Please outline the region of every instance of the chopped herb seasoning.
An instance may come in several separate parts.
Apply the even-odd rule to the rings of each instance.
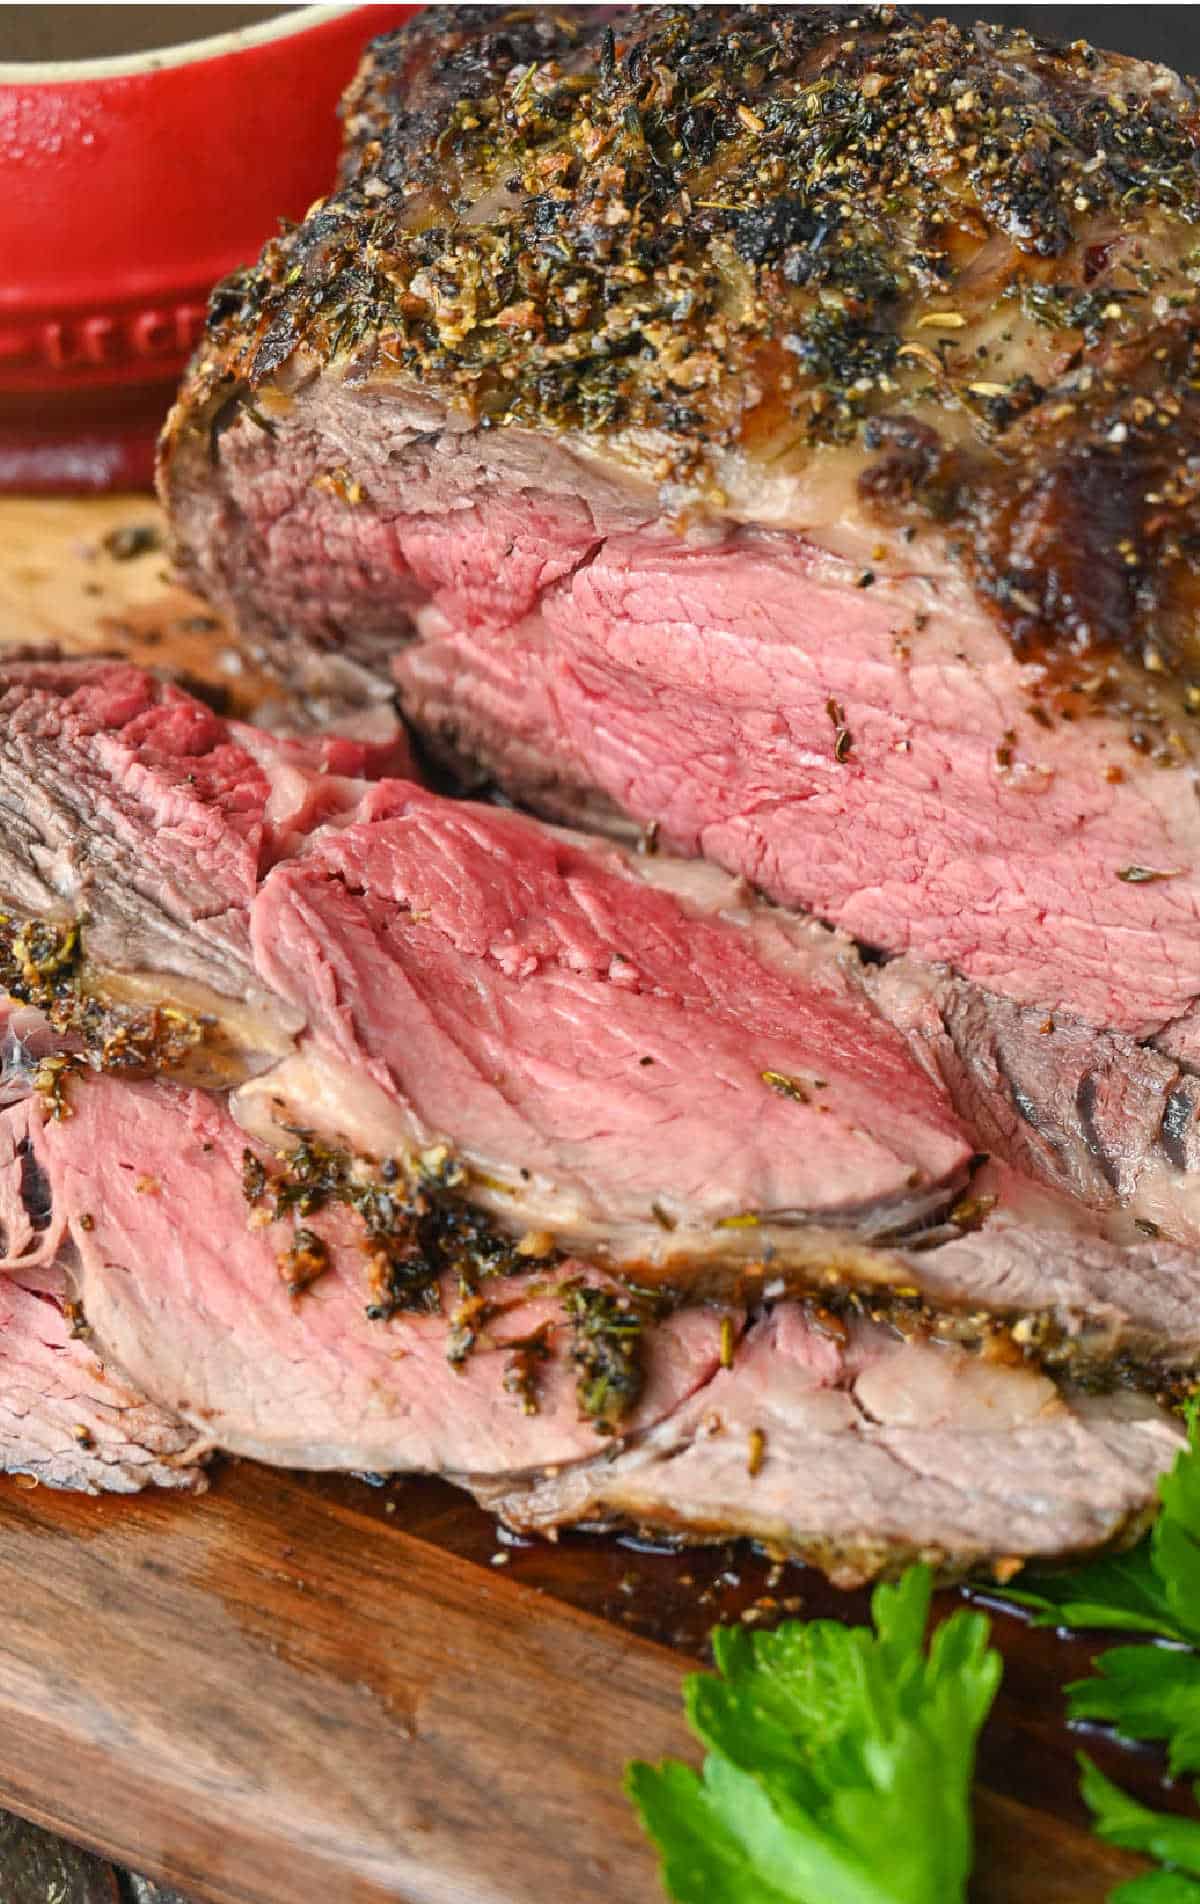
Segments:
[[[761,1471],[765,1460],[766,1437],[763,1430],[756,1428],[750,1431],[748,1447],[747,1472],[751,1478],[755,1478]]]
[[[506,1344],[507,1356],[503,1380],[505,1391],[519,1399],[523,1414],[532,1416],[538,1413],[537,1385],[541,1369],[549,1355],[552,1324],[545,1323],[525,1338]]]
[[[295,1233],[292,1243],[279,1254],[280,1271],[290,1295],[297,1296],[306,1290],[327,1271],[330,1265],[328,1247],[322,1238],[308,1228],[298,1228]]]
[[[527,1273],[533,1260],[552,1268],[560,1255],[549,1233],[531,1233],[515,1241],[500,1235],[463,1195],[468,1175],[447,1147],[440,1146],[413,1159],[392,1159],[377,1169],[298,1130],[294,1148],[279,1153],[271,1170],[249,1146],[242,1154],[242,1185],[247,1204],[273,1222],[306,1219],[328,1209],[347,1208],[359,1219],[370,1290],[366,1316],[382,1322],[401,1312],[435,1313],[443,1307],[443,1286],[448,1278],[457,1284],[458,1299],[451,1312],[446,1354],[459,1367],[474,1350],[493,1311],[486,1292],[491,1279]],[[641,1340],[654,1305],[645,1293],[570,1283],[562,1291],[563,1311],[573,1330],[572,1360],[578,1372],[580,1408],[605,1433],[613,1433],[642,1392]],[[551,1327],[547,1325],[509,1344],[504,1384],[528,1412],[536,1411],[538,1373],[550,1349]],[[303,1226],[279,1256],[281,1276],[297,1294],[329,1267],[327,1244]]]
[[[146,1076],[178,1067],[204,1040],[209,1026],[199,1017],[166,1004],[147,1007],[106,1003],[101,990],[92,990],[87,976],[83,931],[79,923],[16,919],[0,911],[0,991],[42,1011],[55,1032],[76,1037],[85,1049],[51,1054],[42,1060],[34,1085],[56,1119],[68,1115],[67,1080],[94,1070]]]
[[[243,1195],[248,1203],[255,1204],[264,1196],[267,1185],[266,1167],[251,1149],[247,1148],[243,1150],[242,1165],[242,1185]]]
[[[86,1073],[88,1067],[85,1059],[76,1053],[53,1053],[44,1057],[40,1062],[33,1081],[34,1091],[41,1097],[48,1116],[54,1121],[59,1121],[71,1115],[67,1086],[69,1078]]]
[[[958,1199],[949,1212],[950,1219],[961,1232],[969,1233],[980,1229],[995,1207],[997,1199],[993,1194],[969,1194]]]
[[[296,1145],[278,1156],[279,1171],[271,1175],[243,1159],[243,1190],[251,1205],[269,1204],[272,1220],[304,1219],[334,1206],[350,1209],[363,1229],[362,1247],[368,1259],[371,1297],[366,1313],[371,1320],[385,1320],[401,1311],[434,1312],[440,1307],[442,1278],[453,1275],[466,1295],[487,1277],[516,1274],[529,1267],[517,1244],[494,1231],[483,1214],[457,1195],[467,1179],[461,1166],[444,1145],[386,1171],[372,1169],[345,1151],[324,1145],[309,1132],[296,1131]]]
[[[63,1312],[70,1324],[69,1332],[71,1339],[88,1340],[92,1333],[90,1326],[87,1322],[82,1305],[77,1301],[66,1301],[63,1306]]]
[[[761,1073],[762,1081],[778,1094],[803,1104],[811,1104],[811,1094],[808,1086],[802,1080],[774,1070],[766,1070]]]
[[[637,1403],[643,1388],[642,1341],[646,1318],[634,1296],[577,1282],[563,1292],[563,1310],[573,1329],[572,1358],[578,1374],[577,1391],[581,1414],[592,1422],[598,1434],[614,1434]]]

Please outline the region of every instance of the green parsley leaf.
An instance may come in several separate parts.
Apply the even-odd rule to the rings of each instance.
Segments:
[[[1109,1904],[1200,1904],[1200,1882],[1177,1873],[1159,1870],[1140,1876],[1120,1886],[1110,1894]]]
[[[1200,1821],[1148,1809],[1113,1785],[1084,1754],[1080,1754],[1081,1792],[1093,1815],[1094,1829],[1108,1843],[1154,1857],[1169,1869],[1137,1877],[1113,1892],[1108,1904],[1200,1904],[1200,1835]]]
[[[872,1599],[875,1631],[834,1621],[788,1622],[773,1632],[753,1634],[742,1627],[719,1629],[713,1639],[718,1675],[693,1675],[684,1687],[689,1723],[707,1750],[702,1776],[675,1762],[629,1767],[628,1789],[662,1855],[663,1882],[678,1904],[954,1904],[963,1899],[973,1853],[969,1803],[976,1739],[995,1695],[1002,1669],[982,1614],[958,1611],[925,1643],[932,1586],[929,1569],[914,1566],[896,1586],[879,1586]]]
[[[1033,1611],[1035,1625],[1069,1627],[1078,1630],[1111,1629],[1162,1635],[1186,1642],[1187,1636],[1175,1626],[1172,1610],[1152,1563],[1149,1539],[1130,1552],[1107,1555],[1068,1571],[1026,1576],[1027,1584],[1020,1590],[1004,1588],[1001,1596]]]
[[[1160,1479],[1159,1490],[1162,1507],[1151,1536],[1151,1558],[1179,1630],[1194,1644],[1200,1644],[1200,1433],[1194,1408],[1189,1415],[1189,1443],[1187,1452],[1180,1455],[1171,1471]]]
[[[1107,1723],[1128,1739],[1169,1741],[1169,1770],[1173,1777],[1200,1770],[1200,1657],[1195,1652],[1144,1644],[1107,1650],[1094,1661],[1099,1677],[1074,1682],[1066,1687],[1069,1718]]]

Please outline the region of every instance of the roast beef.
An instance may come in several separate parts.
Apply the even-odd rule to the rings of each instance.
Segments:
[[[1164,69],[996,26],[927,21],[900,9],[721,8],[433,9],[376,43],[346,102],[347,145],[340,188],[215,294],[211,322],[165,440],[161,478],[184,574],[305,680],[337,656],[394,668],[406,709],[436,751],[558,817],[652,829],[671,850],[703,854],[875,946],[945,960],[990,991],[1144,1037],[1187,1022],[1200,986],[1200,814],[1196,799],[1197,338],[1194,227],[1200,206],[1196,92]]]
[[[387,762],[316,740],[286,743],[219,719],[176,689],[116,663],[13,663],[3,680],[0,800],[14,816],[0,839],[0,954],[11,1004],[0,1053],[0,1199],[12,1319],[5,1353],[59,1369],[24,1416],[10,1464],[88,1486],[190,1478],[201,1451],[217,1448],[293,1466],[436,1471],[463,1480],[521,1526],[612,1518],[696,1535],[749,1531],[851,1578],[926,1552],[948,1571],[1100,1543],[1137,1529],[1178,1432],[1156,1404],[1111,1387],[1114,1376],[1170,1397],[1200,1365],[1196,1252],[1133,1217],[1142,1178],[1084,1205],[1005,1163],[983,1161],[949,1098],[1010,1103],[1029,1014],[997,1006],[993,1046],[1008,1053],[1003,1088],[969,1065],[972,995],[944,970],[864,964],[845,937],[776,909],[717,869],[588,839],[513,812],[433,795],[410,780],[365,777]],[[1192,1160],[1141,1119],[1142,1174],[1188,1182]],[[1044,1032],[1046,1105],[1082,1055]],[[1118,1072],[1117,1039],[1094,1044],[1092,1068]]]
[[[1007,1574],[1017,1557],[1067,1553],[1134,1531],[1146,1508],[1146,1476],[1169,1464],[1179,1440],[1179,1425],[1135,1398],[1066,1396],[1031,1371],[996,1368],[980,1358],[899,1337],[869,1322],[833,1329],[796,1305],[783,1305],[753,1325],[731,1369],[721,1370],[681,1408],[615,1459],[584,1462],[510,1486],[480,1487],[481,1498],[519,1531],[547,1531],[567,1525],[618,1526],[690,1542],[741,1533],[766,1541],[773,1550],[809,1559],[846,1587],[919,1558],[950,1574],[986,1563]]]
[[[71,1110],[79,1066],[229,1089],[243,1131],[287,1153],[304,1132],[368,1170],[400,1167],[520,1262],[577,1256],[689,1296],[739,1301],[816,1287],[832,1299],[865,1290],[876,1304],[926,1302],[949,1331],[1018,1325],[1030,1354],[1095,1370],[1128,1362],[1153,1383],[1180,1378],[1197,1356],[1189,1302],[1200,1263],[1190,1245],[1140,1230],[1116,1193],[1093,1214],[1038,1190],[1018,1171],[980,1173],[977,1151],[938,1074],[955,1072],[945,978],[879,975],[830,931],[779,912],[715,869],[593,842],[496,808],[445,800],[406,781],[348,779],[294,747],[283,771],[277,744],[120,665],[14,663],[7,672],[0,794],[14,819],[0,840],[0,940],[9,988],[43,1013],[44,1035],[15,1022],[6,1048],[17,1095],[34,1084],[52,1110]],[[1146,1128],[1142,1175],[1189,1210],[1197,1177]]]
[[[298,1232],[295,1214],[246,1200],[246,1154],[273,1169],[271,1152],[247,1151],[246,1137],[218,1097],[169,1085],[104,1079],[78,1091],[72,1117],[43,1126],[37,1152],[74,1243],[78,1297],[94,1337],[131,1378],[224,1449],[295,1467],[505,1473],[579,1458],[607,1446],[616,1419],[627,1433],[652,1425],[716,1370],[723,1318],[699,1305],[662,1320],[627,1360],[640,1389],[628,1412],[580,1409],[576,1385],[603,1373],[587,1364],[587,1327],[596,1307],[573,1302],[580,1289],[596,1290],[618,1305],[625,1293],[587,1266],[567,1260],[539,1266],[522,1275],[491,1274],[472,1263],[472,1287],[460,1286],[449,1250],[441,1282],[423,1285],[411,1307],[397,1298],[375,1253],[382,1247],[344,1207],[309,1199]],[[619,1312],[630,1331],[643,1332],[633,1305]]]
[[[944,1094],[826,946],[741,897],[724,876],[559,834],[515,814],[441,799],[407,782],[350,783],[289,768],[287,828],[270,818],[277,792],[256,756],[267,743],[130,669],[15,666],[7,675],[4,794],[15,820],[0,839],[7,986],[89,1044],[104,1069],[161,1066],[243,1086],[237,1102],[246,1125],[276,1137],[299,1125],[373,1158],[450,1144],[482,1203],[518,1235],[532,1228],[630,1263],[707,1255],[735,1262],[772,1248],[811,1258],[823,1230],[853,1238],[914,1229],[945,1211],[965,1186],[973,1147]],[[127,1036],[126,1018],[140,1007],[159,1016]]]
[[[0,1331],[0,1471],[25,1476],[48,1485],[90,1492],[134,1492],[146,1486],[193,1488],[202,1485],[194,1429],[146,1400],[107,1362],[101,1359],[84,1325],[64,1267],[57,1260],[64,1241],[65,1213],[55,1209],[50,1186],[36,1157],[36,1118],[28,1101],[0,1111]]]
[[[1200,1087],[1195,1066],[1121,1033],[1096,1031],[1071,1018],[1023,1006],[968,985],[947,971],[906,957],[861,969],[861,981],[891,1024],[905,1030],[932,1063],[980,1147],[1098,1213],[1113,1236],[1166,1234],[1194,1243],[1200,1240],[1200,1204],[1196,1192],[1200,1144]]]
[[[212,1093],[102,1079],[79,1090],[72,1117],[40,1127],[36,1154],[78,1253],[77,1288],[93,1341],[215,1445],[284,1465],[437,1471],[463,1481],[515,1526],[543,1528],[603,1518],[692,1539],[746,1533],[820,1564],[847,1584],[920,1553],[946,1573],[1096,1545],[1137,1531],[1183,1431],[1166,1414],[1125,1393],[1098,1400],[1059,1390],[1043,1374],[926,1340],[918,1321],[911,1333],[783,1303],[742,1334],[743,1318],[692,1307],[639,1326],[631,1309],[579,1309],[580,1292],[618,1306],[626,1298],[580,1263],[481,1279],[470,1293],[444,1286],[437,1309],[368,1313],[362,1240],[338,1209],[309,1209],[303,1255],[313,1280],[298,1287],[295,1232],[264,1206],[248,1210],[245,1136]],[[605,1343],[587,1323],[616,1316],[638,1331],[640,1393],[630,1413],[606,1422],[578,1404],[582,1385],[620,1379],[620,1335]],[[275,1166],[269,1153],[249,1152],[264,1174]]]
[[[583,839],[502,809],[443,799],[407,782],[321,774],[319,757],[255,734],[124,666],[61,663],[8,668],[0,792],[15,818],[0,842],[5,983],[31,1007],[11,1024],[4,1055],[13,1094],[36,1091],[77,1132],[90,1102],[80,1068],[228,1088],[241,1129],[276,1151],[293,1152],[305,1133],[357,1171],[401,1170],[458,1223],[476,1225],[474,1252],[512,1267],[577,1257],[680,1295],[739,1303],[817,1288],[831,1302],[864,1292],[877,1310],[925,1304],[933,1329],[976,1340],[1000,1323],[1037,1359],[1090,1373],[1128,1366],[1153,1386],[1177,1383],[1200,1358],[1193,1218],[1196,1172],[1171,1107],[1186,1086],[1170,1061],[1143,1087],[1124,1186],[1105,1177],[1092,1212],[1016,1169],[982,1165],[972,1130],[953,1112],[945,1078],[976,1126],[1012,1119],[1014,1079],[1025,1077],[1047,1130],[1074,1105],[1077,1149],[1103,1120],[1079,1121],[1081,1053],[1022,1013],[911,963],[866,968],[844,938],[773,908],[715,869]],[[1126,1061],[1118,1039],[1094,1040],[1089,1076],[1116,1078]],[[979,1053],[1007,1053],[990,1086]]]

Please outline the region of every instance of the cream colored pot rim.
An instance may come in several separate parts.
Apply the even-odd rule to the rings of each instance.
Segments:
[[[223,58],[275,41],[296,36],[356,9],[350,4],[319,4],[302,6],[273,20],[170,46],[87,60],[60,60],[44,62],[0,62],[0,86],[46,85],[145,75],[158,70]]]

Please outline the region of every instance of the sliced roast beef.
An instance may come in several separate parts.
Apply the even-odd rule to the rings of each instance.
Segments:
[[[196,1488],[203,1484],[194,1430],[138,1394],[118,1371],[100,1357],[82,1321],[64,1265],[58,1261],[67,1224],[36,1154],[37,1110],[29,1100],[0,1110],[0,1281],[0,1472],[30,1477],[47,1485],[87,1492],[134,1492],[146,1486]]]
[[[1196,1174],[1174,1109],[1185,1086],[1173,1064],[1141,1054],[1176,1086],[1141,1088],[1138,1169],[1105,1184],[1092,1216],[1013,1170],[980,1174],[973,1135],[950,1106],[947,1081],[977,1130],[1012,1122],[1013,1078],[1025,1077],[1046,1129],[1057,1120],[1085,1157],[1100,1114],[1079,1115],[1084,1041],[1035,1029],[1032,1016],[911,963],[865,968],[846,939],[772,907],[714,868],[587,840],[498,808],[443,799],[402,781],[364,782],[311,752],[227,723],[128,668],[59,664],[8,670],[13,731],[31,736],[7,792],[24,816],[0,861],[7,985],[41,1007],[10,1022],[4,1089],[71,1109],[79,1066],[230,1087],[241,1128],[276,1150],[293,1150],[305,1132],[362,1169],[430,1173],[499,1249],[544,1262],[573,1255],[690,1296],[754,1302],[765,1292],[867,1292],[875,1305],[925,1303],[951,1334],[1019,1324],[1031,1354],[1091,1371],[1129,1362],[1151,1381],[1176,1381],[1198,1357],[1190,1303],[1200,1266],[1194,1247]],[[35,797],[42,779],[78,812],[120,813],[121,853],[70,847],[68,823]],[[1091,1038],[1090,1076],[1119,1077],[1129,1040]],[[195,895],[198,838],[210,886]],[[132,1026],[111,1001],[140,997]],[[1009,1054],[994,1079],[984,1074],[993,1048]],[[1150,1235],[1150,1207],[1172,1219]]]
[[[0,1278],[0,1470],[73,1491],[133,1493],[149,1486],[193,1490],[204,1484],[196,1433],[177,1417],[145,1399],[117,1369],[97,1355],[72,1318],[73,1299],[64,1271],[16,1269]]]
[[[859,1322],[840,1328],[789,1303],[755,1324],[735,1358],[668,1419],[613,1459],[584,1462],[509,1486],[481,1485],[479,1495],[515,1529],[546,1532],[568,1525],[619,1526],[690,1542],[744,1533],[819,1565],[839,1584],[850,1586],[915,1559],[930,1561],[946,1574],[990,1564],[1007,1574],[1018,1557],[1068,1553],[1135,1532],[1145,1516],[1155,1474],[1169,1464],[1182,1436],[1178,1424],[1132,1396],[1097,1398],[1058,1392],[1045,1378]]]
[[[505,1473],[581,1458],[609,1445],[614,1425],[634,1433],[667,1415],[716,1369],[721,1351],[723,1317],[704,1307],[684,1309],[646,1330],[624,1290],[585,1265],[564,1261],[534,1265],[524,1274],[492,1274],[464,1237],[427,1241],[427,1259],[388,1263],[389,1238],[334,1202],[324,1205],[313,1185],[272,1221],[272,1203],[248,1200],[247,1160],[270,1173],[272,1153],[247,1150],[245,1135],[217,1096],[170,1085],[99,1079],[78,1090],[71,1117],[42,1127],[37,1151],[76,1252],[75,1289],[93,1339],[142,1388],[223,1449],[294,1467]]]
[[[947,1205],[964,1183],[972,1144],[946,1101],[892,1030],[830,959],[756,911],[738,911],[731,883],[543,829],[514,814],[445,800],[390,781],[365,798],[359,820],[324,832],[266,878],[252,908],[251,939],[258,974],[305,1022],[295,1062],[278,1066],[239,1095],[244,1121],[265,1105],[276,1123],[320,1123],[364,1155],[450,1143],[476,1183],[475,1199],[506,1224],[547,1230],[566,1244],[634,1265],[775,1255],[806,1262],[855,1236],[905,1232]]]
[[[363,777],[407,767],[407,749],[395,730],[361,741],[339,735],[291,739],[224,721],[191,695],[123,663],[53,661],[8,663],[0,690],[0,902],[5,908],[7,982],[49,1000],[64,973],[74,973],[111,1008],[104,1032],[123,1031],[125,1045],[151,1042],[179,1063],[190,1035],[180,1021],[138,1021],[138,1008],[171,1000],[205,1018],[205,1068],[217,1076],[268,1062],[287,1046],[294,1023],[257,981],[246,944],[248,908],[264,868],[296,838],[358,798]],[[29,920],[60,928],[60,940],[20,938]],[[69,935],[87,918],[87,961]]]
[[[364,783],[321,774],[265,736],[227,725],[186,697],[124,667],[9,670],[11,773],[0,763],[4,796],[21,818],[0,848],[0,904],[6,908],[5,983],[86,1044],[104,1069],[162,1066],[216,1085],[259,1073],[237,1099],[246,1126],[280,1139],[300,1126],[374,1159],[446,1144],[472,1177],[474,1198],[514,1234],[535,1230],[620,1263],[743,1261],[772,1247],[805,1263],[884,1231],[904,1233],[943,1213],[965,1186],[973,1146],[941,1089],[826,947],[749,907],[725,877],[558,834],[516,815],[437,798],[404,781]],[[136,1037],[102,1005],[138,1000],[154,1016]]]
[[[222,723],[128,670],[57,667],[10,676],[23,830],[10,845],[3,952],[13,1006],[4,1045],[0,1207],[11,1274],[9,1342],[44,1376],[10,1460],[46,1477],[96,1486],[175,1478],[174,1460],[212,1446],[292,1465],[448,1472],[530,1525],[610,1516],[702,1533],[750,1531],[850,1577],[925,1551],[950,1570],[1114,1539],[1144,1516],[1177,1432],[1155,1406],[1122,1393],[1082,1402],[1069,1377],[1120,1374],[1171,1391],[1200,1361],[1195,1251],[1151,1237],[1128,1243],[1060,1194],[977,1158],[938,1073],[953,1042],[935,976],[877,975],[839,936],[775,910],[714,869],[588,841],[503,810],[444,800],[406,782],[322,774],[311,742],[286,746]],[[691,1298],[724,1293],[727,1307],[667,1307],[613,1273],[630,1270]],[[72,851],[67,801],[102,814],[98,847]],[[137,882],[158,896],[149,931],[135,932]],[[44,770],[56,797],[43,819],[34,796]],[[816,1284],[823,1309],[779,1300]],[[21,1415],[25,1372],[2,1389]],[[742,1428],[749,1474],[729,1462]],[[1021,1360],[1065,1371],[1062,1388]],[[995,1488],[966,1480],[996,1462]],[[920,1484],[897,1496],[903,1463]]]
[[[1195,782],[1196,295],[1192,262],[1200,183],[1195,91],[1166,70],[998,27],[929,22],[900,10],[798,7],[639,8],[613,21],[569,9],[530,28],[523,10],[436,9],[377,43],[349,97],[341,188],[215,294],[210,327],[165,438],[162,480],[184,573],[305,678],[335,655],[394,665],[406,709],[436,750],[557,816],[654,828],[673,850],[704,854],[878,946],[946,960],[990,990],[1144,1036],[1187,1016],[1200,989],[1200,821]]]
[[[1182,1432],[1169,1416],[1127,1394],[1085,1400],[1025,1367],[924,1340],[918,1319],[908,1341],[895,1329],[784,1303],[742,1335],[742,1318],[693,1307],[641,1323],[617,1287],[576,1263],[484,1277],[454,1293],[446,1277],[431,1306],[380,1312],[378,1267],[342,1210],[310,1207],[301,1230],[256,1199],[243,1134],[213,1094],[104,1079],[79,1091],[73,1117],[41,1128],[37,1153],[77,1252],[76,1286],[92,1339],[139,1383],[216,1445],[284,1465],[437,1471],[461,1480],[518,1526],[615,1519],[692,1538],[747,1533],[823,1565],[839,1580],[861,1579],[918,1552],[947,1572],[1099,1544],[1137,1530]],[[634,1406],[614,1420],[595,1415],[590,1387],[631,1381],[630,1332],[637,1332]],[[248,1153],[264,1176],[275,1160]]]

